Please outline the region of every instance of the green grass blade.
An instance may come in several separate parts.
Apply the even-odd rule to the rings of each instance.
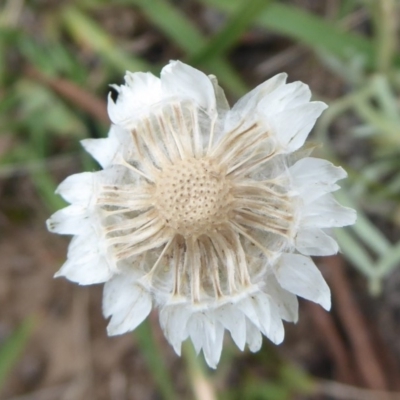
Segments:
[[[242,0],[236,8],[232,16],[219,32],[209,41],[207,45],[190,57],[189,62],[195,64],[199,64],[216,57],[225,53],[237,42],[240,37],[254,21],[257,16],[266,8],[270,5],[273,0]]]
[[[390,242],[386,238],[381,232],[381,231],[372,224],[365,215],[358,210],[357,219],[356,224],[352,228],[359,238],[365,243],[374,251],[379,255],[385,254],[390,247]]]
[[[189,59],[207,45],[207,41],[196,27],[190,23],[187,17],[178,9],[165,0],[118,0],[119,3],[128,4],[133,4],[139,7],[142,13],[159,29],[171,40],[178,46],[185,51]],[[221,58],[214,58],[216,59],[202,60],[202,65],[211,73],[215,74],[223,85],[235,95],[240,96],[247,92],[248,89],[240,77],[227,61]]]
[[[0,391],[3,386],[9,373],[15,365],[22,353],[25,348],[28,341],[33,331],[35,324],[34,317],[28,317],[23,322],[17,329],[3,344],[0,348]]]
[[[62,198],[54,194],[56,189],[57,185],[52,177],[48,171],[44,168],[37,171],[31,173],[31,177],[36,189],[44,204],[48,207],[51,212],[54,212],[68,205]]]
[[[385,73],[390,72],[394,56],[396,52],[397,44],[397,10],[398,5],[395,4],[395,0],[381,0],[377,2],[372,2],[369,4],[370,10],[370,14],[373,20],[374,26],[374,32],[376,60],[376,67],[380,72]]]
[[[78,43],[82,43],[101,55],[109,64],[120,71],[125,72],[126,70],[135,71],[148,71],[153,69],[149,64],[133,55],[123,52],[104,30],[94,21],[77,8],[73,6],[66,6],[61,13],[62,20],[65,26],[71,35]]]
[[[374,66],[375,60],[374,47],[369,41],[360,36],[351,33],[345,32],[331,23],[307,12],[298,7],[282,4],[277,2],[272,4],[256,19],[256,23],[261,26],[280,34],[290,37],[308,46],[317,51],[321,49],[334,55],[341,59],[348,60],[355,57],[363,60],[364,65],[370,68]],[[199,0],[204,3],[231,14],[235,11],[235,2],[228,0]]]
[[[366,251],[362,247],[358,242],[347,230],[343,229],[336,229],[335,232],[335,236],[342,252],[352,263],[359,271],[368,277],[371,277],[375,275],[375,271],[373,263]]]
[[[381,258],[376,265],[376,269],[377,273],[380,277],[383,277],[387,275],[396,267],[400,264],[400,242],[399,242],[395,245],[382,257]]]
[[[372,82],[373,86],[375,90],[376,99],[380,106],[383,112],[388,119],[395,121],[400,125],[400,111],[398,107],[396,94],[391,86],[387,76],[379,74],[377,74]]]
[[[157,385],[164,400],[175,400],[179,398],[175,392],[171,378],[171,375],[166,366],[165,361],[162,356],[162,352],[155,340],[151,328],[149,320],[147,319],[137,328],[134,333],[139,345],[139,348],[146,360],[149,370],[153,377],[156,384]]]
[[[351,227],[359,238],[365,243],[374,251],[379,255],[385,254],[390,248],[390,243],[377,227],[376,228],[362,212],[358,208],[357,211],[357,220],[355,224]],[[336,199],[342,204],[353,208],[357,208],[354,202],[347,196],[343,190],[336,192],[335,195]]]
[[[204,64],[210,73],[214,75],[218,78],[218,82],[221,84],[234,95],[239,98],[250,90],[247,86],[238,75],[236,71],[225,60],[221,58],[215,58],[208,61]]]
[[[176,8],[166,0],[118,0],[118,3],[136,5],[147,18],[171,40],[178,46],[183,49],[189,54],[194,53],[200,50],[206,42],[202,34],[178,8]]]

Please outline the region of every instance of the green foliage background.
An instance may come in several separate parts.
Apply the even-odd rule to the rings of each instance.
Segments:
[[[96,98],[105,99],[108,83],[120,82],[125,70],[158,72],[164,66],[132,52],[124,41],[110,34],[95,16],[113,7],[139,10],[142,17],[182,54],[181,59],[206,72],[215,74],[232,99],[237,98],[250,89],[248,82],[235,68],[229,60],[230,51],[237,46],[244,34],[255,27],[289,39],[294,43],[311,50],[323,65],[345,81],[348,89],[345,95],[333,101],[314,129],[314,141],[325,143],[318,153],[345,167],[350,176],[338,196],[340,201],[358,210],[358,221],[354,227],[336,232],[344,257],[367,279],[372,296],[380,293],[383,281],[400,263],[400,244],[382,230],[382,225],[398,229],[400,222],[400,118],[399,102],[400,82],[400,55],[397,41],[399,3],[395,0],[340,0],[334,18],[327,19],[289,1],[267,0],[198,0],[197,3],[219,11],[224,16],[223,23],[216,33],[207,36],[200,30],[195,21],[184,12],[182,2],[166,0],[92,0],[48,2],[15,0],[0,2],[0,136],[11,135],[19,144],[0,156],[0,179],[7,179],[21,171],[29,173],[49,213],[63,206],[63,201],[54,195],[56,183],[51,166],[61,160],[79,160],[88,169],[97,168],[80,149],[78,141],[88,136],[101,137],[107,133],[107,122],[98,119],[37,77],[32,69],[49,79],[60,77],[78,86]],[[220,399],[287,399],[294,393],[313,391],[312,379],[293,367],[282,365],[278,370],[275,382],[264,383],[249,377],[238,390],[220,393]],[[368,154],[355,160],[339,157],[329,133],[332,126],[343,117],[350,114],[357,117],[357,123],[347,133],[350,144],[363,139],[368,147]],[[164,399],[176,399],[168,374],[145,324],[138,332],[138,337]],[[0,386],[17,360],[34,325],[29,317],[0,349]],[[24,8],[40,18],[41,32],[32,32],[29,26],[21,26],[18,19]],[[209,379],[203,367],[187,348],[186,353],[189,374]],[[370,26],[370,32],[351,30],[351,19],[361,13]],[[226,369],[231,357],[228,350],[224,355],[221,368],[213,378],[216,382]]]

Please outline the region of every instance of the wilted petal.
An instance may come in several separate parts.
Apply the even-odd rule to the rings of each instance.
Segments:
[[[162,87],[165,92],[183,99],[192,99],[196,101],[199,106],[211,113],[215,112],[216,108],[216,102],[213,85],[208,77],[200,71],[190,66],[179,61],[173,61],[162,69],[161,75]]]
[[[95,193],[95,173],[85,172],[83,173],[75,174],[68,177],[57,187],[56,193],[61,195],[64,199],[70,203],[77,203],[84,204],[88,205],[92,198]]]
[[[112,270],[107,259],[102,251],[99,247],[99,240],[92,231],[88,234],[74,237],[70,245],[68,253],[68,259],[61,268],[55,275],[55,277],[63,276],[72,281],[80,284],[81,285],[87,285],[106,282],[112,275]]]
[[[203,347],[203,351],[207,364],[212,368],[216,368],[221,356],[223,344],[224,329],[221,324],[217,323],[215,329],[215,335],[212,337],[210,337],[210,333],[207,329],[205,332],[205,339]]]
[[[118,134],[119,129],[117,126],[113,125],[110,130],[108,137],[104,139],[86,139],[81,141],[82,145],[85,149],[103,168],[107,168],[118,156],[118,152],[120,152],[122,147],[124,143],[121,142],[121,135]]]
[[[218,308],[214,311],[215,319],[221,323],[231,334],[233,340],[239,349],[243,351],[246,343],[246,322],[244,314],[240,311],[233,305],[228,304]]]
[[[83,234],[89,230],[90,228],[88,209],[82,205],[78,204],[79,205],[72,205],[60,210],[55,213],[46,221],[48,230],[55,233],[62,234],[74,235],[79,234]]]
[[[108,113],[111,120],[114,124],[129,128],[139,118],[149,111],[149,107],[157,103],[162,100],[163,96],[160,79],[149,73],[136,72],[136,73],[127,72],[125,76],[125,85],[117,86],[113,86],[118,92],[118,98],[115,103],[110,94],[108,98]]]
[[[319,304],[327,310],[329,310],[331,306],[331,301],[330,290],[321,273],[310,258],[305,256],[294,254],[283,254],[278,265],[275,269],[275,275],[280,285],[285,289],[299,296]]]
[[[147,317],[151,310],[152,306],[152,301],[149,293],[136,283],[134,279],[130,279],[122,275],[117,275],[105,284],[103,299],[103,312],[106,317],[112,316],[107,329],[109,335],[119,335],[133,330]]]
[[[160,312],[160,324],[165,336],[174,349],[177,354],[181,356],[181,346],[182,342],[186,339],[188,335],[186,325],[189,318],[191,314],[190,309],[185,305],[166,305]]]
[[[293,109],[283,111],[276,115],[275,115],[271,124],[276,136],[286,152],[293,152],[300,148],[304,143],[308,135],[315,124],[316,120],[327,107],[326,103],[318,102],[311,102],[299,106]]]
[[[262,345],[262,336],[259,329],[251,322],[248,320],[246,320],[246,343],[248,344],[250,352],[255,352],[259,351]]]
[[[325,233],[322,229],[316,228],[305,228],[300,229],[295,239],[295,245],[297,250],[301,253],[305,255],[316,256],[323,256],[335,254],[339,251],[339,247],[336,241],[330,236]]]
[[[302,225],[305,227],[312,227],[323,228],[340,227],[354,224],[356,220],[356,214],[355,210],[341,206],[330,193],[325,195],[320,197],[315,201],[305,206],[302,210]]]
[[[253,297],[254,308],[258,316],[259,321],[262,331],[273,343],[278,344],[282,342],[284,337],[284,330],[278,307],[270,297],[263,292],[259,292]]]
[[[319,197],[327,193],[337,190],[340,187],[334,183],[339,180],[343,179],[347,176],[346,172],[340,167],[336,167],[331,163],[325,160],[311,157],[307,157],[298,161],[292,166],[289,169],[293,180],[293,184],[299,192],[304,202],[307,204],[315,200]]]
[[[266,279],[265,290],[271,297],[277,305],[281,319],[290,322],[296,323],[298,320],[298,301],[296,295],[293,294],[282,288],[279,284],[274,275],[269,275]]]

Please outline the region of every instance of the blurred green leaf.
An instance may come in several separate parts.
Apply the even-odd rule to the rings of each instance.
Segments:
[[[378,275],[383,277],[390,273],[394,268],[400,265],[400,242],[393,246],[380,258],[375,267]]]
[[[35,322],[33,317],[27,317],[22,323],[10,337],[4,342],[0,348],[0,391],[3,386],[7,377],[17,362],[26,346],[35,326]]]
[[[60,197],[55,195],[55,192],[57,185],[55,181],[47,170],[44,167],[32,172],[31,175],[35,188],[45,204],[52,213],[58,210],[67,206],[67,202]]]
[[[358,210],[356,223],[351,227],[357,235],[359,237],[373,250],[379,255],[385,254],[390,247],[390,243],[378,228],[373,224],[372,224],[361,210]]]
[[[275,2],[268,7],[255,21],[257,24],[275,32],[292,38],[295,40],[305,44],[316,51],[322,50],[333,54],[343,60],[349,60],[355,58],[362,59],[365,66],[371,68],[374,66],[375,59],[374,48],[370,42],[361,36],[354,34],[345,32],[328,21],[324,20],[317,16],[305,11],[298,7]],[[235,3],[230,0],[199,0],[202,2],[228,13],[233,13],[235,9]]]
[[[385,254],[390,247],[390,242],[386,238],[381,231],[372,224],[361,210],[358,210],[355,202],[351,200],[350,196],[348,196],[344,190],[339,190],[341,191],[336,192],[335,196],[340,203],[344,205],[352,208],[357,209],[357,220],[355,224],[351,228],[365,243],[379,255]],[[344,231],[343,229],[339,231]]]
[[[396,52],[397,42],[397,35],[398,37],[396,18],[397,20],[398,5],[395,4],[395,0],[379,0],[381,1],[370,2],[369,4],[371,17],[374,24],[374,42],[376,58],[375,65],[376,63],[376,69],[383,73],[388,73],[392,66],[394,56]]]
[[[390,84],[388,79],[386,75],[377,74],[374,78],[373,82],[375,90],[376,99],[386,117],[400,125],[400,108],[397,102],[396,94]]]
[[[147,18],[161,30],[169,38],[186,52],[188,58],[194,55],[207,45],[207,41],[199,31],[181,11],[165,0],[117,0],[121,3],[129,3],[137,5]],[[227,61],[219,57],[210,59],[204,59],[200,62],[207,68],[209,72],[216,75],[221,82],[229,90],[237,96],[243,95],[248,89],[240,77]]]
[[[19,34],[13,41],[14,44],[30,64],[42,72],[49,76],[54,76],[62,74],[65,74],[69,76],[77,82],[85,82],[88,72],[84,66],[79,62],[77,58],[73,56],[66,47],[58,43],[50,43],[52,42],[41,43],[34,39],[26,35]]]
[[[174,6],[168,0],[116,0],[121,4],[132,4],[137,6],[143,14],[173,42],[189,54],[193,54],[202,48],[206,41],[203,36],[190,20],[190,19],[185,16],[179,8]]]
[[[369,277],[374,276],[374,267],[373,262],[370,257],[366,251],[359,243],[347,230],[343,229],[336,229],[335,232],[335,236],[341,250],[344,254],[360,272]]]
[[[19,102],[18,118],[19,118],[18,124],[25,127],[28,133],[33,131],[40,132],[48,136],[55,135],[71,135],[80,138],[87,136],[87,128],[75,111],[73,111],[53,92],[45,87],[33,81],[21,79],[14,89]]]
[[[154,68],[143,60],[137,57],[133,54],[129,54],[120,49],[115,41],[104,31],[102,27],[78,8],[70,5],[64,7],[61,13],[62,20],[72,37],[80,44],[99,54],[109,64],[121,72],[128,70],[133,72],[138,71],[150,71]]]
[[[214,58],[224,54],[239,40],[241,35],[245,32],[254,21],[257,16],[272,3],[273,0],[242,0],[236,7],[234,12],[218,33],[209,39],[208,43],[191,56],[189,59],[189,64],[200,64]]]
[[[315,389],[315,385],[309,374],[302,369],[291,364],[286,363],[281,366],[280,374],[282,381],[285,382],[285,386],[292,389],[293,392],[304,394],[311,394]]]
[[[369,124],[377,128],[380,133],[381,134],[376,136],[376,140],[379,140],[382,146],[400,146],[399,126],[397,121],[388,119],[385,115],[374,107],[370,105],[370,102],[365,101],[361,101],[354,104],[355,109],[359,116],[365,121]]]
[[[279,382],[273,382],[275,381],[267,382],[263,381],[263,382],[257,381],[259,382],[248,382],[244,387],[241,392],[240,396],[236,397],[239,399],[254,400],[289,400],[291,396],[290,391],[284,385]]]

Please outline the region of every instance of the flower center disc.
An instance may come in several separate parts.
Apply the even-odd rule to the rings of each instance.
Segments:
[[[155,206],[167,224],[178,233],[186,237],[207,233],[216,226],[226,221],[229,207],[229,193],[230,185],[221,167],[206,158],[201,159],[189,158],[175,163],[164,168],[156,179]]]

